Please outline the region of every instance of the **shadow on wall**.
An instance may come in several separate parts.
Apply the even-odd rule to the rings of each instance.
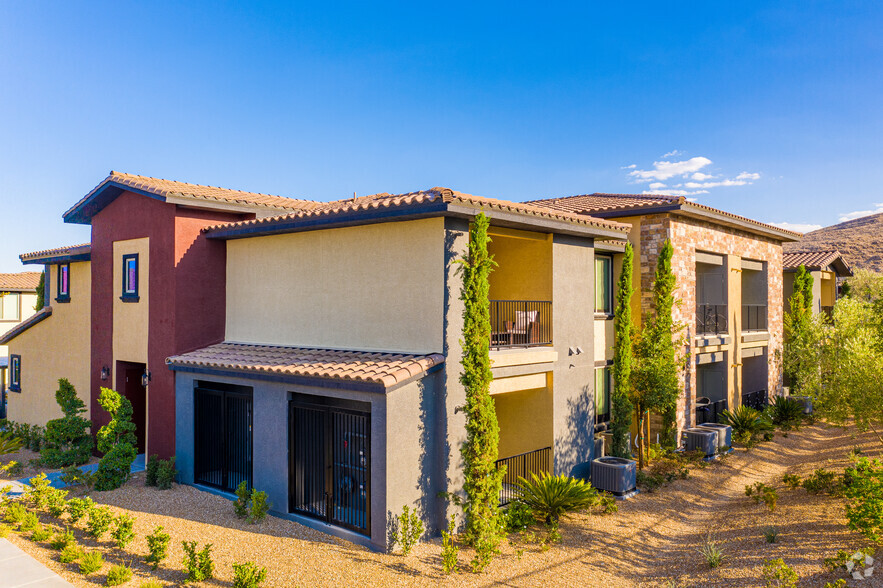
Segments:
[[[565,435],[556,437],[555,444],[555,473],[567,473],[573,477],[590,480],[591,461],[594,457],[594,427],[595,403],[592,386],[588,384],[581,389],[579,396],[569,399]]]

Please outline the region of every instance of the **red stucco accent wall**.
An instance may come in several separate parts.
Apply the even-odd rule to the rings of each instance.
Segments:
[[[172,355],[221,341],[224,337],[226,249],[223,242],[209,241],[200,232],[202,226],[252,217],[238,214],[186,209],[145,196],[124,192],[92,218],[92,322],[91,403],[94,432],[109,419],[97,403],[100,387],[112,384],[100,381],[100,369],[105,365],[113,368],[113,264],[119,262],[113,258],[113,241],[149,237],[149,290],[148,367],[153,375],[148,390],[147,452],[165,458],[175,454],[175,374],[166,368],[165,359]]]

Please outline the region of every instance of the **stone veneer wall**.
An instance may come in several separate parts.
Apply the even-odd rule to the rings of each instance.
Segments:
[[[695,254],[697,250],[767,262],[768,288],[768,306],[769,356],[768,389],[772,395],[780,392],[782,384],[782,368],[779,360],[783,339],[783,299],[782,246],[780,242],[704,221],[668,214],[655,214],[641,217],[640,242],[641,307],[643,315],[650,309],[652,300],[652,286],[658,254],[666,238],[670,238],[674,249],[672,265],[677,281],[675,296],[676,304],[674,319],[686,324],[690,360],[685,367],[684,384],[678,407],[679,428],[692,425],[696,385],[695,356],[697,350],[694,345],[696,292],[695,281]],[[732,377],[733,358],[728,356],[728,378]],[[733,280],[732,271],[728,268],[728,281]]]

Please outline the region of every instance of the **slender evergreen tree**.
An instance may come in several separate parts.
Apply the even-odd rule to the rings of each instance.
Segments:
[[[631,456],[629,444],[629,434],[634,407],[631,401],[631,368],[633,351],[632,346],[633,327],[631,313],[631,300],[634,290],[632,283],[633,251],[631,244],[627,242],[624,253],[616,298],[613,379],[613,389],[611,397],[612,413],[611,426],[612,440],[611,455],[627,458]]]
[[[45,293],[45,276],[46,278],[45,271],[41,273],[38,285],[35,291],[37,298],[34,310],[39,312],[45,305],[44,295]]]
[[[489,355],[490,335],[489,275],[495,264],[487,249],[489,220],[481,212],[475,219],[470,230],[468,258],[461,261],[463,274],[461,298],[464,304],[461,372],[460,381],[466,392],[465,406],[467,438],[461,450],[465,466],[464,489],[465,493],[466,537],[476,550],[476,558],[473,562],[473,568],[483,569],[497,551],[501,539],[498,512],[499,497],[504,471],[498,470],[495,463],[498,458],[499,430],[494,403],[490,395],[491,372]]]
[[[808,385],[809,380],[815,380],[818,363],[816,355],[818,341],[812,326],[813,317],[812,306],[813,277],[806,269],[804,265],[800,265],[795,275],[792,294],[789,298],[789,312],[784,315],[784,370],[794,392],[811,393],[803,388],[813,388],[816,386]]]

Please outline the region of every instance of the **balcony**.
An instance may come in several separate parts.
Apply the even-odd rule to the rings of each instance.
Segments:
[[[742,331],[767,331],[767,305],[763,304],[742,304]]]
[[[552,345],[552,303],[548,301],[502,300],[490,300],[491,341],[489,346],[493,349],[502,349],[547,346]]]
[[[696,334],[701,335],[720,335],[727,334],[728,330],[727,317],[727,306],[724,304],[712,304],[698,303],[696,309]]]
[[[495,464],[498,470],[502,465],[506,467],[499,499],[499,506],[504,506],[519,496],[517,485],[519,478],[531,479],[531,474],[539,475],[544,472],[551,473],[551,447],[544,448],[497,460]]]

